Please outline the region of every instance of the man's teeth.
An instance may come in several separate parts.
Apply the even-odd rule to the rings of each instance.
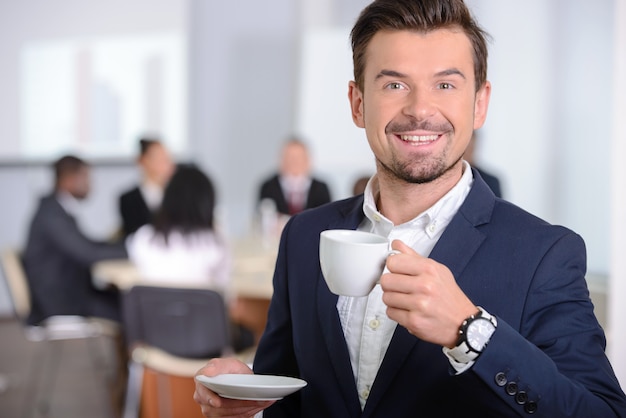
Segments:
[[[430,142],[435,141],[438,137],[438,135],[419,135],[421,136],[415,135],[400,135],[400,137],[403,141],[412,142]]]

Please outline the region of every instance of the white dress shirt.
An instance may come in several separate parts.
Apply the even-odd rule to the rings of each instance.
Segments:
[[[143,280],[158,283],[177,284],[210,288],[223,293],[227,291],[230,281],[231,262],[230,251],[226,244],[211,230],[198,231],[184,235],[178,231],[173,231],[169,234],[167,246],[161,236],[155,236],[154,228],[150,225],[144,225],[126,239],[126,245],[129,258],[137,268]]]
[[[140,191],[145,202],[150,211],[154,212],[160,207],[162,200],[164,192],[163,187],[151,182],[143,182],[139,187]]]
[[[58,191],[55,195],[56,199],[67,214],[75,218],[79,212],[79,207],[80,203],[74,196],[67,192],[62,191]]]
[[[288,205],[292,206],[300,211],[305,208],[307,202],[308,194],[312,181],[311,177],[305,176],[287,176],[279,175],[279,182]]]
[[[382,300],[382,288],[378,284],[367,297],[353,297],[339,296],[337,307],[348,348],[360,402],[363,410],[371,388],[395,330],[397,323],[386,316],[386,306]],[[363,207],[365,218],[358,229],[388,237],[390,244],[394,239],[399,239],[423,256],[428,257],[447,226],[467,196],[473,183],[473,177],[469,164],[464,161],[463,174],[459,182],[444,196],[430,208],[410,221],[396,226],[379,212],[376,206],[376,199],[379,193],[377,176],[371,178],[365,190]]]

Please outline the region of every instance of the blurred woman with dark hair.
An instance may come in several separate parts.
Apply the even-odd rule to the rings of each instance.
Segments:
[[[143,226],[127,239],[127,247],[130,259],[136,265],[143,280],[175,285],[210,287],[223,292],[227,289],[230,277],[231,255],[225,240],[216,232],[214,218],[216,199],[213,184],[203,172],[194,166],[180,166],[170,180],[165,190],[161,207],[157,210],[153,223]]]

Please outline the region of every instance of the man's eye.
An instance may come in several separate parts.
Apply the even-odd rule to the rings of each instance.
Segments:
[[[443,90],[447,89],[451,89],[453,88],[452,84],[445,82],[439,84],[439,89],[443,89]]]
[[[395,90],[404,88],[402,87],[404,86],[400,83],[396,82],[392,82],[387,85],[387,88],[390,89]]]

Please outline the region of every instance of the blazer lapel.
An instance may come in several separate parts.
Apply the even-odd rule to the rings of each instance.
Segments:
[[[318,306],[318,316],[323,336],[341,393],[346,405],[352,416],[359,416],[361,412],[357,391],[348,350],[344,336],[336,306],[338,296],[331,293],[325,284],[326,283],[318,282],[317,292]],[[320,281],[324,280],[320,272]]]
[[[320,269],[316,291],[318,317],[324,340],[337,379],[338,385],[351,416],[356,417],[361,416],[361,410],[347,346],[337,310],[338,296],[331,293],[326,284]],[[327,229],[356,229],[363,218],[362,205],[363,199],[357,199],[356,203],[341,214],[344,215],[328,225]]]
[[[495,202],[495,197],[486,184],[481,178],[474,175],[474,184],[465,201],[446,229],[431,253],[431,258],[447,266],[459,284],[462,279],[462,272],[484,240],[484,235],[477,227],[489,223]]]
[[[463,204],[448,226],[430,254],[431,258],[447,266],[460,284],[462,280],[462,272],[484,240],[484,236],[476,227],[489,221],[495,200],[484,181],[478,179],[474,175],[475,181],[471,191]],[[373,411],[393,380],[400,371],[407,358],[420,340],[411,334],[403,327],[398,324],[377,375],[364,411],[364,418],[369,415],[368,411]]]

